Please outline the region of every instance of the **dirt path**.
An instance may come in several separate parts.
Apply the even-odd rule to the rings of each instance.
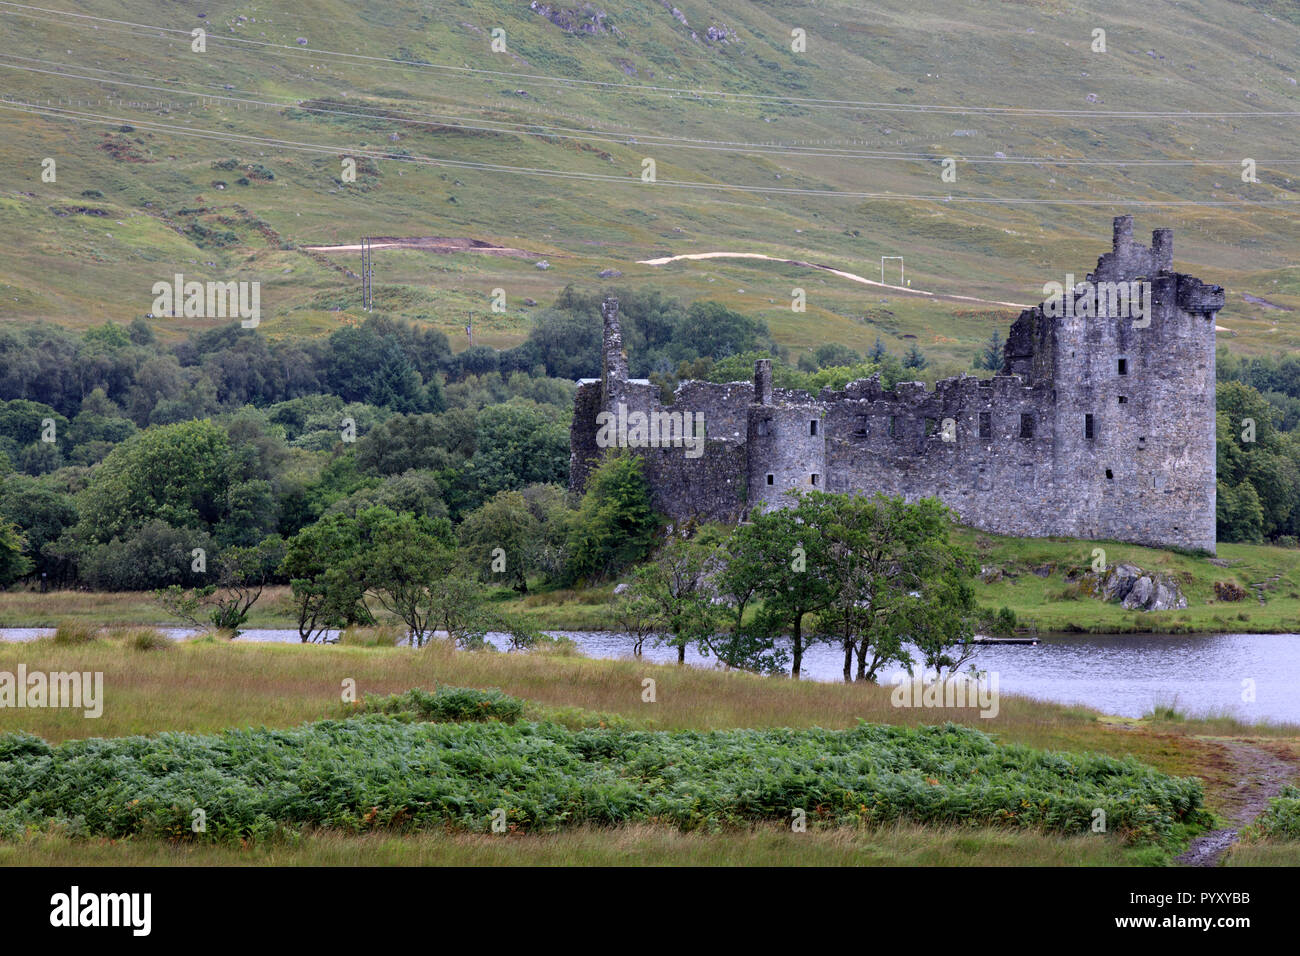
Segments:
[[[458,237],[374,237],[370,244],[372,249],[396,248],[420,250],[444,253],[467,252],[478,252],[486,254],[533,258],[535,254],[519,249],[495,245],[481,240]],[[301,246],[301,248],[316,252],[357,252],[363,248],[360,244]]]
[[[1267,808],[1268,801],[1296,776],[1298,769],[1295,757],[1284,743],[1267,745],[1227,739],[1214,741],[1224,749],[1225,773],[1231,788],[1225,795],[1225,805],[1220,812],[1233,824],[1227,828],[1215,830],[1193,839],[1188,849],[1174,860],[1177,864],[1206,867],[1217,865],[1228,848],[1237,842],[1239,830],[1249,824]],[[1286,749],[1288,756],[1284,757],[1277,751]]]
[[[781,258],[758,253],[736,252],[709,252],[665,257],[638,261],[638,264],[659,266],[682,260],[703,260],[719,258],[752,259],[778,262],[823,271],[854,282],[903,294],[950,301],[1024,309],[1031,307],[1025,304],[995,300],[986,300],[976,297],[938,293],[883,283],[825,265],[798,260]]]

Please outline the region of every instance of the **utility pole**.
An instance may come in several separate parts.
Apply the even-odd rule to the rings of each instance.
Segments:
[[[363,287],[362,291],[363,297],[363,311],[371,311],[373,303],[372,294],[373,258],[370,237],[363,237],[361,242],[362,262],[361,274]]]

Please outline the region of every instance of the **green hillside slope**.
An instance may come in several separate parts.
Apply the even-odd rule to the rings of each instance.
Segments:
[[[890,0],[884,3],[667,0],[531,3],[509,0],[322,0],[303,7],[219,1],[205,7],[148,0],[91,1],[52,8],[0,3],[0,165],[0,319],[85,326],[149,313],[152,284],[182,271],[189,279],[260,280],[266,333],[325,332],[360,317],[359,254],[305,250],[372,236],[469,238],[522,251],[518,255],[383,249],[376,253],[375,307],[446,329],[459,349],[472,311],[477,341],[506,346],[524,337],[532,300],[545,307],[567,283],[597,288],[601,270],[621,271],[620,285],[662,285],[684,299],[714,298],[767,321],[779,341],[798,349],[834,340],[865,350],[878,335],[894,350],[915,342],[941,363],[964,367],[994,328],[1005,329],[1015,308],[935,300],[872,288],[802,266],[732,259],[641,266],[639,259],[717,251],[758,252],[880,278],[880,256],[902,256],[912,289],[1022,303],[1038,302],[1044,282],[1086,272],[1108,245],[1111,216],[1134,212],[1139,232],[1171,225],[1178,267],[1229,288],[1221,336],[1234,350],[1259,354],[1300,346],[1293,310],[1300,306],[1300,148],[1300,16],[1292,3],[1215,0],[1160,4]],[[180,319],[158,323],[171,335],[212,323]],[[492,289],[505,289],[508,312],[489,312]],[[792,288],[807,290],[807,312],[790,311]],[[1242,183],[1242,159],[1255,159],[1259,183]],[[942,159],[956,159],[957,181],[941,181]],[[206,52],[193,52],[190,30],[206,29]],[[357,160],[356,182],[343,182],[342,158]],[[1107,53],[1093,52],[1093,30],[1105,29]],[[654,159],[657,182],[642,182],[643,160]],[[56,161],[57,181],[42,181],[45,158]],[[792,51],[793,29],[806,31],[806,50]],[[495,29],[504,30],[505,51],[491,50]]]

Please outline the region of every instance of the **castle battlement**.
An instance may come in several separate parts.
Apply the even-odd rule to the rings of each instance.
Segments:
[[[606,452],[597,441],[596,415],[622,405],[646,412],[691,412],[701,417],[705,433],[703,454],[690,459],[674,448],[641,448],[657,509],[673,518],[740,519],[753,507],[780,508],[793,488],[938,497],[966,523],[994,533],[1107,539],[1215,550],[1215,313],[1224,306],[1224,289],[1173,270],[1173,231],[1156,229],[1149,247],[1134,241],[1131,216],[1115,218],[1112,245],[1084,280],[1062,282],[1044,302],[1021,313],[1008,331],[1003,372],[986,379],[966,374],[935,383],[903,382],[884,390],[878,375],[813,394],[773,386],[770,360],[757,361],[752,382],[682,382],[666,407],[650,382],[629,381],[616,300],[605,301],[602,377],[579,385],[571,434],[571,488],[581,490],[594,463]]]

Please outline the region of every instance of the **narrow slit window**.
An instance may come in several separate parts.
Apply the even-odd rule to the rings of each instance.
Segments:
[[[1020,438],[1032,439],[1034,436],[1035,423],[1033,413],[1022,413],[1020,417]]]
[[[815,418],[814,420],[810,420],[809,431],[810,436],[816,436],[818,433],[818,422]]]
[[[1094,440],[1094,416],[1091,414],[1085,414],[1084,433],[1085,440]]]
[[[896,420],[896,415],[891,415],[889,419],[889,436],[893,438],[897,437]]]
[[[1112,469],[1106,469],[1105,475],[1108,480],[1113,480],[1113,474]]]
[[[992,437],[991,412],[981,412],[979,415],[979,437],[982,439],[987,439]]]
[[[760,419],[757,423],[757,433],[758,437],[765,437],[769,435],[769,419]]]
[[[774,485],[774,474],[768,473],[766,476],[766,485],[770,486]]]
[[[1118,366],[1117,370],[1119,375],[1127,375],[1128,371],[1128,360],[1125,358],[1118,358]]]
[[[819,483],[819,475],[816,473],[812,473],[810,476],[810,484],[813,486],[817,486]]]

